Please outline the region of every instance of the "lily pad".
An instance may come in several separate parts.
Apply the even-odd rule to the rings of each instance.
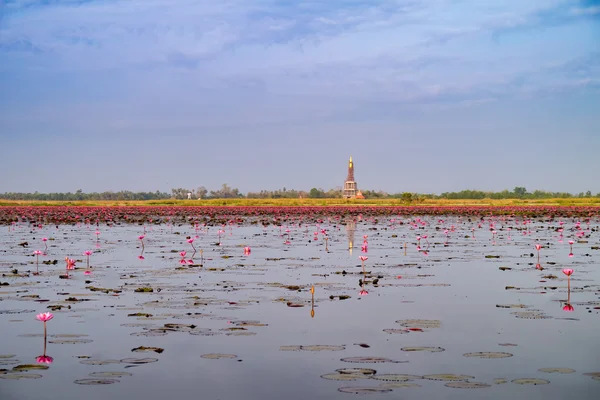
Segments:
[[[345,393],[358,394],[360,395],[373,394],[383,393],[392,391],[392,389],[388,389],[381,387],[343,387],[338,389],[338,391]]]
[[[340,360],[344,362],[355,363],[397,363],[408,362],[406,361],[395,361],[388,358],[382,357],[373,357],[365,356],[363,357],[349,357],[343,358]]]
[[[432,374],[430,375],[424,375],[424,379],[434,380],[441,381],[466,381],[470,379],[474,379],[474,377],[472,376],[456,374]]]
[[[345,350],[345,346],[329,345],[302,345],[300,350],[309,351],[340,351]]]
[[[416,352],[420,351],[427,352],[441,352],[445,351],[445,349],[441,347],[433,347],[421,346],[418,346],[414,347],[405,347],[401,348],[402,351],[411,352]]]
[[[75,384],[84,385],[105,385],[112,384],[120,382],[119,380],[115,379],[94,379],[88,378],[90,379],[83,379],[75,380],[74,382]]]
[[[91,343],[94,341],[90,339],[56,339],[54,340],[49,340],[48,343],[55,344],[82,344]]]
[[[132,374],[127,372],[121,371],[113,371],[115,372],[107,371],[103,371],[99,372],[93,372],[89,374],[89,376],[99,378],[119,378],[128,376],[132,376]]]
[[[569,368],[541,368],[537,371],[549,373],[554,373],[567,374],[577,372],[573,369]]]
[[[492,386],[490,385],[485,383],[473,382],[465,382],[462,381],[458,382],[449,382],[444,385],[447,387],[465,389],[471,389],[488,388]]]
[[[363,379],[369,379],[372,377],[367,375],[361,374],[353,374],[333,373],[329,373],[327,374],[321,375],[321,378],[329,380],[346,381],[353,381]]]
[[[373,379],[392,382],[403,382],[416,379],[422,379],[422,376],[411,375],[403,374],[383,374],[381,375],[377,375],[373,376]]]
[[[133,352],[155,352],[159,354],[163,352],[164,350],[163,348],[155,347],[149,347],[141,346],[130,350]]]
[[[542,379],[534,378],[519,378],[521,379],[517,379],[510,381],[513,383],[523,385],[537,385],[548,384],[551,382],[550,381]]]
[[[285,346],[280,346],[280,351],[299,351],[303,348],[302,347],[301,345],[283,345]]]
[[[37,379],[42,378],[42,375],[37,374],[19,373],[0,373],[0,379],[10,379],[14,380],[29,379]]]
[[[512,355],[514,354],[503,352],[472,352],[470,353],[466,353],[462,355],[465,357],[469,357],[487,359],[491,359],[506,358],[514,356]]]
[[[40,364],[26,364],[22,365],[18,365],[12,368],[13,371],[21,371],[40,370],[46,370],[50,367],[48,365]]]
[[[127,364],[144,364],[153,363],[158,361],[158,359],[154,358],[126,358],[120,360],[120,363]]]
[[[372,375],[376,374],[376,370],[372,369],[364,368],[340,368],[342,369],[338,369],[335,371],[341,374],[357,374],[368,375]]]
[[[387,329],[383,329],[383,332],[390,334],[407,334],[411,332],[407,329],[401,329],[389,328],[385,328]]]
[[[436,328],[440,328],[441,324],[441,321],[437,320],[415,319],[409,319],[405,320],[399,320],[395,322],[405,327],[411,327],[425,329]]]
[[[386,389],[411,388],[417,388],[422,386],[420,385],[415,383],[409,382],[392,382],[390,383],[384,383],[379,386],[380,387]]]
[[[114,359],[103,360],[85,359],[80,361],[80,364],[91,365],[101,365],[118,364],[122,361],[118,360],[114,360]]]
[[[238,358],[237,355],[231,354],[215,353],[211,353],[209,354],[205,354],[201,356],[201,358],[210,359],[236,359]]]

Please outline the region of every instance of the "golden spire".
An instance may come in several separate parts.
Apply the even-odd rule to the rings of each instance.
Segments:
[[[352,160],[352,156],[350,156],[349,163],[349,168],[352,168],[353,161]]]

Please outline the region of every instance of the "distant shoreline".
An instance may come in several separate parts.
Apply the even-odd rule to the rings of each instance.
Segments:
[[[340,207],[455,207],[529,207],[549,206],[570,207],[600,207],[600,198],[566,198],[544,199],[429,199],[409,202],[398,199],[322,199],[304,198],[302,199],[220,199],[198,200],[170,200],[122,201],[107,200],[89,201],[46,201],[0,200],[0,207],[36,207],[59,206],[88,207],[139,207],[150,206],[155,207],[160,206],[185,207],[189,206],[198,207],[329,207],[333,206]]]

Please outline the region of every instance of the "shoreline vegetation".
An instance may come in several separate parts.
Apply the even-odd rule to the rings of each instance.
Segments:
[[[393,206],[412,207],[453,207],[460,206],[503,207],[518,206],[522,207],[533,206],[543,206],[600,207],[600,198],[594,197],[579,198],[573,197],[569,198],[514,199],[434,199],[420,198],[411,200],[394,198],[353,199],[333,198],[277,198],[255,199],[242,198],[191,200],[168,199],[154,200],[85,200],[63,201],[48,200],[44,201],[38,200],[0,200],[0,207],[36,207],[59,206],[88,207],[141,207],[145,206],[204,207],[320,207],[339,206],[358,207],[362,206],[369,207],[388,207]]]

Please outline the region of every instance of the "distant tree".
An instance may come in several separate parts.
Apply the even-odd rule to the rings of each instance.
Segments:
[[[309,192],[309,197],[312,198],[320,198],[324,197],[324,195],[323,191],[316,188],[312,188]]]
[[[522,198],[526,196],[527,195],[527,191],[525,187],[515,187],[513,191],[515,195],[519,198]]]

